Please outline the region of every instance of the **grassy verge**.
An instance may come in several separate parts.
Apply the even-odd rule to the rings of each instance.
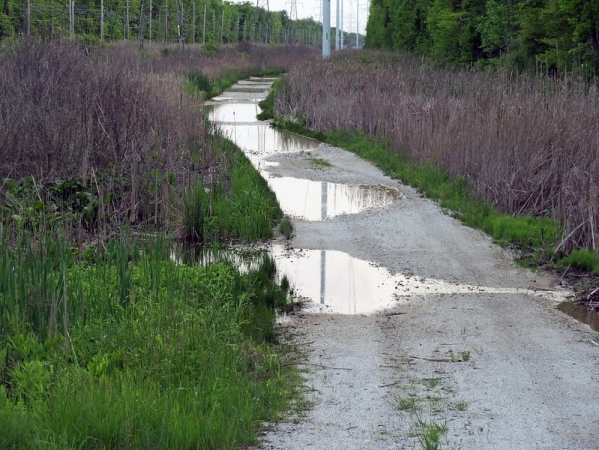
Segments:
[[[234,266],[222,263],[205,267],[180,265],[170,259],[171,246],[160,240],[144,245],[125,240],[114,241],[96,252],[93,264],[76,259],[65,241],[50,235],[39,242],[24,238],[19,243],[26,253],[3,245],[0,257],[0,304],[2,308],[0,366],[0,447],[25,449],[52,448],[230,448],[255,441],[257,428],[263,420],[273,419],[290,398],[293,387],[273,344],[274,307],[286,304],[288,296],[273,281],[273,260],[265,259],[259,268],[242,275]]]
[[[229,167],[219,179],[214,181],[208,188],[199,180],[183,194],[183,235],[186,239],[203,242],[228,241],[236,240],[251,241],[272,238],[274,229],[284,217],[275,195],[238,147],[230,141],[216,133],[209,138],[217,142],[214,146],[220,148]]]
[[[450,178],[444,169],[434,164],[418,164],[411,162],[404,153],[395,151],[384,141],[368,137],[358,132],[337,131],[324,133],[312,130],[299,122],[277,119],[274,125],[348,150],[373,163],[383,170],[386,174],[418,189],[429,198],[438,201],[440,205],[465,224],[482,230],[494,238],[500,245],[517,247],[525,257],[525,262],[537,264],[548,261],[554,254],[555,243],[562,232],[560,224],[550,219],[525,216],[513,216],[501,213],[494,207],[473,199],[469,193],[468,184],[464,178]]]
[[[278,78],[273,84],[272,88],[269,92],[266,98],[259,103],[259,105],[262,111],[257,117],[260,120],[267,120],[275,118],[275,101],[278,95],[280,90],[284,84],[284,80],[282,78]]]

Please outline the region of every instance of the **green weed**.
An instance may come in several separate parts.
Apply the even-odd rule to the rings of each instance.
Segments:
[[[274,107],[275,101],[279,94],[279,92],[282,87],[284,83],[284,79],[278,78],[274,83],[266,98],[259,103],[259,107],[263,110],[257,116],[258,120],[265,120],[274,119],[275,117]]]
[[[421,407],[417,398],[409,396],[405,398],[397,396],[395,399],[396,403],[396,407],[401,411],[407,411],[412,412],[420,410]]]
[[[140,246],[123,240],[106,245],[93,266],[77,262],[67,244],[59,238],[50,237],[38,243],[22,237],[19,246],[12,249],[3,246],[0,252],[0,273],[5,275],[13,271],[21,275],[4,277],[0,283],[0,306],[3,312],[0,333],[3,351],[0,367],[0,447],[7,448],[87,447],[92,448],[228,448],[255,441],[256,424],[275,417],[292,395],[293,385],[273,346],[276,339],[273,328],[274,308],[287,304],[287,294],[274,283],[274,262],[267,257],[258,268],[243,275],[229,263],[218,263],[205,267],[178,264],[170,260],[170,242],[148,242]]]
[[[332,166],[330,162],[321,158],[311,157],[310,156],[309,160],[312,165],[318,168],[323,168]]]
[[[466,411],[468,407],[468,403],[465,401],[458,401],[456,404],[456,409],[459,411]]]
[[[279,226],[279,231],[286,239],[290,239],[293,235],[294,231],[294,229],[293,225],[291,221],[288,217],[284,217],[280,223]]]
[[[568,256],[561,259],[558,263],[561,266],[569,266],[589,272],[595,272],[599,271],[599,258],[596,252],[586,249],[578,249],[571,252]]]
[[[424,450],[437,450],[441,448],[441,441],[448,429],[445,422],[441,423],[433,420],[426,420],[417,415],[416,418],[416,422],[412,431],[411,435],[418,438],[419,443]]]

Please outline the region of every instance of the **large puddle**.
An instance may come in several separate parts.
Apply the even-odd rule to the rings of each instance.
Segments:
[[[504,294],[541,296],[553,299],[557,302],[565,299],[568,293],[564,291],[550,291],[515,288],[500,288],[451,283],[438,280],[400,274],[392,274],[386,269],[370,262],[354,258],[344,252],[324,250],[288,250],[281,246],[274,246],[272,251],[280,277],[286,275],[297,294],[310,300],[306,305],[307,311],[346,314],[367,314],[396,306],[414,297],[455,294]]]
[[[312,221],[319,221],[345,214],[355,214],[365,210],[386,206],[398,200],[401,194],[396,190],[385,186],[351,185],[315,181],[286,177],[274,177],[265,169],[276,164],[265,160],[271,155],[300,152],[313,149],[319,145],[317,141],[283,130],[274,129],[266,122],[258,121],[256,117],[262,110],[258,105],[261,93],[254,97],[236,98],[239,89],[254,87],[261,92],[271,86],[270,81],[252,79],[239,82],[235,90],[226,92],[207,104],[209,119],[218,125],[225,135],[239,146],[257,169],[261,172],[275,193],[284,212],[290,216]]]
[[[286,177],[272,177],[265,173],[268,184],[277,194],[277,198],[284,213],[297,218],[312,221],[319,221],[345,214],[355,214],[365,210],[385,206],[397,201],[401,194],[396,190],[385,186],[359,185],[352,185],[324,182],[317,182],[309,180]]]

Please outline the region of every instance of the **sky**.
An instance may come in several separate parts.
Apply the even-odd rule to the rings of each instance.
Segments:
[[[320,17],[322,4],[322,0],[296,0],[297,4],[298,19],[311,17],[315,20],[320,21]],[[356,0],[343,0],[344,31],[349,32],[355,32],[357,8],[356,7]],[[358,0],[360,5],[359,20],[360,33],[364,34],[367,20],[367,10],[368,0]],[[269,6],[271,11],[275,11],[286,10],[290,15],[291,3],[289,0],[269,0]],[[331,26],[334,27],[336,23],[336,6],[337,0],[331,0]],[[233,0],[233,3],[242,3],[247,0]],[[256,0],[248,0],[256,5]]]

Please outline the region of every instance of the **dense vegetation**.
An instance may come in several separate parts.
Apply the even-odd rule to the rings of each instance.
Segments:
[[[165,53],[160,46],[148,46],[141,54],[129,45],[89,47],[73,41],[36,42],[22,39],[0,48],[0,255],[0,448],[232,448],[255,441],[262,421],[275,419],[287,406],[295,387],[290,368],[284,366],[274,330],[275,309],[289,305],[288,292],[276,284],[274,262],[262,256],[242,274],[234,264],[223,261],[209,264],[196,258],[195,245],[202,242],[204,249],[232,242],[268,239],[283,217],[272,192],[240,151],[207,123],[200,100],[243,77],[283,71],[311,52],[301,48],[269,48],[247,44],[227,48],[211,47],[208,54],[197,48]]]
[[[134,40],[142,38],[149,41],[176,42],[181,38],[183,43],[236,43],[240,41],[249,41],[257,43],[300,43],[316,45],[321,42],[322,25],[310,19],[292,20],[286,11],[268,11],[251,3],[235,4],[219,0],[166,0],[162,1],[142,0],[82,0],[75,3],[71,14],[68,2],[56,0],[2,0],[0,10],[0,39],[26,34],[45,39],[80,36],[90,41],[107,40]],[[29,23],[27,19],[27,5],[29,5]],[[102,26],[102,10],[104,22]]]
[[[464,211],[465,203],[458,212],[468,223],[475,223],[505,242],[513,241],[525,248],[530,245],[542,248],[546,257],[580,248],[597,250],[599,197],[595,194],[599,179],[597,151],[599,131],[597,87],[578,80],[529,75],[514,76],[507,73],[493,74],[465,69],[438,68],[428,60],[395,53],[343,53],[327,61],[312,61],[290,70],[276,104],[277,113],[297,118],[323,137],[332,132],[350,133],[352,140],[342,136],[334,142],[351,148],[351,140],[360,141],[362,136],[376,139],[383,144],[359,145],[361,154],[373,156],[389,173],[418,186],[433,196],[454,204],[466,196],[480,203],[476,209]],[[531,221],[525,217],[518,221],[510,221],[496,214],[498,210],[513,216],[533,216],[550,220]],[[406,167],[403,162],[417,164],[416,168]]]
[[[445,62],[467,64],[495,64],[499,62],[515,68],[551,72],[581,72],[588,76],[599,70],[599,5],[596,1],[580,0],[372,0],[367,27],[366,46],[370,48],[401,50],[434,57]]]

